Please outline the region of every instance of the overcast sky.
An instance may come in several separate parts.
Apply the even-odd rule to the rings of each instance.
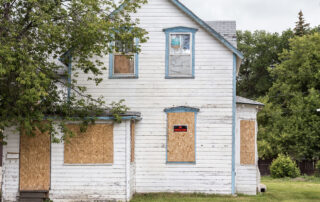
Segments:
[[[298,13],[301,9],[303,11],[306,22],[310,23],[312,27],[320,24],[320,0],[179,0],[183,3],[197,15],[205,21],[212,20],[237,20],[237,29],[244,30],[266,30],[270,32],[280,32],[289,28],[293,28],[298,18]]]

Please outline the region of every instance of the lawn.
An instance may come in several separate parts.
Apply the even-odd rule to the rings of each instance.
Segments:
[[[310,177],[301,177],[294,179],[273,179],[269,177],[263,177],[261,182],[267,186],[267,192],[260,194],[256,196],[247,196],[243,195],[233,196],[220,196],[214,195],[192,194],[170,194],[166,193],[150,194],[139,194],[135,195],[131,202],[144,202],[148,201],[163,202],[189,202],[222,201],[263,201],[285,201],[289,202],[294,201],[298,202],[299,201],[303,202],[312,201],[320,201],[320,178]]]

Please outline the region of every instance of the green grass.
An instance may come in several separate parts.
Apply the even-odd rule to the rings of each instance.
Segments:
[[[260,194],[256,196],[248,196],[244,195],[232,196],[210,195],[198,194],[186,194],[168,193],[146,194],[136,194],[130,202],[145,202],[149,201],[160,202],[207,202],[216,201],[220,202],[233,201],[241,201],[245,202],[256,201],[274,201],[297,202],[320,201],[320,178],[314,177],[303,176],[295,179],[291,179],[287,178],[283,179],[274,179],[270,177],[263,177],[261,182],[267,186],[267,192]]]

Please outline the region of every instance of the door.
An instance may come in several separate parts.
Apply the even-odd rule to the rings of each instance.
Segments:
[[[48,191],[50,186],[50,136],[47,132],[42,134],[39,130],[35,130],[35,137],[28,136],[21,132],[20,139],[20,167],[19,171],[20,175],[20,186],[19,184],[20,191]]]

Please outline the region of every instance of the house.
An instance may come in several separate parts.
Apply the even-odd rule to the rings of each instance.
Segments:
[[[142,6],[134,16],[139,18],[141,26],[149,32],[149,41],[141,46],[142,52],[131,57],[124,57],[118,54],[105,55],[104,61],[107,68],[105,79],[98,87],[85,79],[86,75],[79,74],[78,83],[87,87],[89,93],[97,97],[102,95],[112,102],[124,98],[131,111],[122,115],[122,123],[115,123],[112,116],[107,112],[83,134],[79,134],[68,142],[59,144],[51,143],[50,136],[36,131],[38,138],[32,138],[19,133],[14,127],[5,129],[8,144],[3,147],[3,170],[2,197],[3,201],[32,200],[49,197],[56,202],[117,200],[128,201],[134,193],[169,192],[219,194],[256,194],[260,178],[257,166],[257,152],[256,139],[257,129],[256,114],[262,104],[235,95],[236,74],[243,56],[236,48],[235,29],[235,22],[207,22],[203,21],[177,0],[149,0],[148,4]],[[80,126],[75,122],[69,122],[68,128],[78,134]]]

